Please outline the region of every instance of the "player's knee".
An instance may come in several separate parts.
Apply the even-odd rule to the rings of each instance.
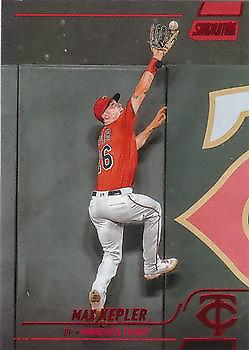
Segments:
[[[162,214],[162,208],[160,203],[158,202],[156,202],[155,205],[155,209],[158,215],[161,216]]]
[[[122,253],[114,251],[115,252],[112,252],[111,256],[113,260],[116,265],[119,265],[122,259]]]
[[[154,222],[159,222],[161,220],[162,214],[162,210],[161,205],[160,203],[155,201],[153,206],[145,219],[153,223]]]
[[[150,217],[152,220],[155,219],[157,220],[161,218],[162,214],[162,208],[160,203],[155,201],[153,209],[151,214]]]
[[[115,265],[119,265],[122,259],[122,252],[118,251],[120,250],[112,249],[106,249],[104,253],[105,255],[110,257],[114,263]]]

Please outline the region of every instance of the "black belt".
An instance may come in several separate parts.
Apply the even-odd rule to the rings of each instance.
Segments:
[[[122,194],[121,190],[111,190],[113,191],[108,191],[108,196],[119,195],[120,195]],[[97,192],[95,190],[93,193],[92,191],[92,196],[97,196]]]

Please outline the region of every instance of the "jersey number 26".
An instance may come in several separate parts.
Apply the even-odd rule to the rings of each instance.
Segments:
[[[99,149],[99,158],[97,170],[98,174],[100,174],[102,170],[102,169],[106,171],[110,170],[112,168],[113,164],[113,158],[110,152],[111,152],[112,149],[110,145],[106,144],[100,151]]]

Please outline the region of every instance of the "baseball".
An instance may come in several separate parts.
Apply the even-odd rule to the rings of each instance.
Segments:
[[[169,24],[169,29],[173,31],[176,31],[178,28],[178,22],[173,20],[173,22],[172,20]]]

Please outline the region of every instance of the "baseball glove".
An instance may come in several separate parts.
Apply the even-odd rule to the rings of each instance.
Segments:
[[[174,32],[170,30],[168,26],[158,24],[154,24],[151,26],[150,33],[150,38],[149,42],[151,51],[158,50],[163,52],[164,56],[170,49],[174,44],[177,36],[179,33],[179,31]]]

